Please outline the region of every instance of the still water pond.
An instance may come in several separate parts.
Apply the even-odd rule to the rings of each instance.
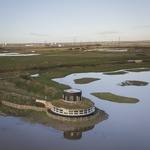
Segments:
[[[118,74],[88,73],[82,73],[72,74],[65,77],[64,78],[54,79],[57,82],[69,85],[70,87],[82,90],[83,96],[88,98],[95,102],[96,107],[104,111],[110,116],[105,120],[83,132],[81,138],[77,140],[69,140],[64,137],[64,132],[51,127],[46,127],[39,124],[34,124],[26,123],[17,118],[11,117],[6,117],[0,116],[0,144],[2,150],[34,150],[32,149],[41,150],[47,150],[45,149],[58,150],[62,149],[65,150],[75,150],[79,149],[86,150],[142,150],[150,150],[150,116],[149,118],[150,110],[150,71],[135,72],[131,71],[123,70],[126,74]],[[100,99],[90,94],[97,92],[109,92],[117,95],[135,98],[139,99],[139,103],[116,103]],[[128,86],[119,86],[119,84],[128,80],[133,80],[147,82],[148,84],[144,86],[136,86],[132,85]],[[87,84],[75,84],[74,79],[80,79],[83,78],[97,78],[101,79]]]

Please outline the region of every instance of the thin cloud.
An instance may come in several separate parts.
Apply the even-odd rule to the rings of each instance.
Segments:
[[[30,33],[30,35],[39,36],[48,36],[48,34],[44,34],[34,33]]]
[[[135,26],[132,28],[150,28],[150,25],[142,25],[140,26]]]
[[[150,28],[150,25],[146,25],[148,26],[142,26],[145,28]]]
[[[95,35],[108,35],[121,33],[118,31],[105,31],[101,32],[95,33]]]
[[[65,38],[73,39],[77,39],[83,37],[83,35],[76,35],[74,36],[66,36]]]
[[[73,39],[77,39],[82,37],[84,36],[71,36],[69,37],[63,37],[66,38]]]

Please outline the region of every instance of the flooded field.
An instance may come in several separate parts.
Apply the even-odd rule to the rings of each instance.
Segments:
[[[8,57],[12,56],[10,57],[19,56],[37,56],[41,54],[26,54],[12,53],[0,53],[0,57]]]
[[[94,102],[96,107],[102,110],[104,110],[108,117],[104,118],[97,124],[78,128],[75,126],[79,123],[73,124],[65,124],[65,122],[56,126],[56,125],[50,123],[47,127],[39,124],[38,123],[34,124],[23,122],[19,118],[9,117],[0,116],[0,144],[2,150],[27,150],[34,149],[38,150],[45,149],[57,149],[74,150],[78,149],[91,150],[128,150],[149,150],[150,148],[150,120],[149,116],[150,112],[150,71],[146,69],[142,69],[138,70],[134,69],[132,70],[121,70],[113,72],[97,73],[82,73],[72,74],[65,77],[64,78],[54,79],[53,80],[60,83],[68,85],[73,88],[77,89],[81,89],[83,97],[89,98]],[[138,101],[134,103],[130,103],[126,102],[122,103],[106,100],[100,98],[91,94],[94,93],[110,93],[114,95],[130,98],[138,99]],[[84,78],[94,78],[99,79],[85,84],[75,83],[75,80]]]

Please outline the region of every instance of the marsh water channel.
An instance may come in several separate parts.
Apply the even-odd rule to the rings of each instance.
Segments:
[[[150,110],[150,71],[120,70],[116,72],[106,73],[78,73],[69,75],[63,78],[53,79],[55,81],[64,84],[69,85],[71,88],[80,89],[82,90],[82,95],[87,98],[92,100],[97,108],[104,110],[107,115],[108,113],[108,118],[105,118],[95,125],[84,128],[79,128],[81,129],[74,133],[63,132],[62,126],[65,126],[65,123],[56,127],[52,126],[47,127],[39,124],[33,124],[21,121],[19,118],[9,117],[0,116],[0,144],[2,150],[34,150],[32,149],[41,150],[47,150],[45,149],[58,150],[62,149],[65,150],[75,150],[79,149],[86,150],[140,150],[150,150],[150,116],[149,118]],[[91,95],[91,93],[96,93],[99,92],[108,92],[112,93],[116,95],[134,98],[138,99],[139,101],[135,103],[120,103],[107,101]],[[100,79],[89,83],[83,84],[77,84],[73,81],[76,79],[80,79],[82,78],[95,78]],[[124,86],[120,84],[126,81],[137,81],[146,82],[148,85],[132,85],[128,84]],[[75,134],[76,134],[77,138],[68,138]],[[66,130],[71,127],[67,127]]]

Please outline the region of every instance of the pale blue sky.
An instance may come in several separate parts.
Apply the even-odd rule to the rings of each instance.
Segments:
[[[132,40],[150,40],[150,0],[0,0],[0,43],[33,43],[40,42],[44,43],[46,41],[47,43],[58,42],[66,42],[103,41],[117,41],[118,39],[127,41]]]

